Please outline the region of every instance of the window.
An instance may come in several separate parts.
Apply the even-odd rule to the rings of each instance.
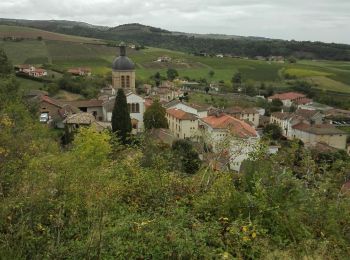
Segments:
[[[126,88],[130,88],[130,76],[126,76]]]
[[[139,103],[130,103],[132,104],[128,104],[129,112],[132,113],[140,113],[140,107]]]
[[[121,87],[124,88],[125,88],[125,76],[121,76]]]

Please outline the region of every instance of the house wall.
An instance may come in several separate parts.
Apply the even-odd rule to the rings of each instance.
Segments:
[[[99,121],[103,121],[104,116],[103,115],[103,110],[102,106],[97,106],[99,107],[88,107],[86,108],[86,112],[91,113],[89,114],[94,114],[95,111],[96,113],[96,120]]]
[[[332,147],[345,150],[346,148],[346,143],[347,135],[343,134],[329,135],[328,134],[322,135],[317,135],[310,133],[294,129],[293,134],[294,137],[299,139],[303,141],[306,144],[311,144],[313,145],[319,142],[324,143]]]
[[[197,133],[198,129],[198,121],[196,120],[184,120],[178,119],[168,114],[166,114],[167,119],[168,121],[169,129],[176,138],[182,139],[195,137]]]
[[[43,101],[41,102],[40,103],[40,113],[48,113],[50,118],[56,117],[58,114],[59,109],[60,109],[59,107],[44,101]]]
[[[242,162],[246,160],[250,157],[250,153],[254,152],[256,149],[259,138],[249,138],[247,139],[240,139],[234,140],[231,142],[230,151],[230,169],[239,172],[241,168]]]
[[[244,120],[246,120],[252,123],[256,127],[258,127],[259,123],[260,115],[259,113],[245,113],[241,114],[241,115],[239,119]]]

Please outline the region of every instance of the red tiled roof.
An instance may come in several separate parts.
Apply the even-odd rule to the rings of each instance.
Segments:
[[[294,129],[296,129],[300,131],[311,133],[317,135],[329,135],[342,134],[346,134],[343,131],[330,124],[322,124],[312,125],[304,123],[300,123],[293,126],[291,127]]]
[[[203,118],[202,121],[211,126],[212,128],[217,129],[225,129],[229,128],[236,135],[243,138],[244,137],[257,137],[257,133],[256,131],[252,126],[245,122],[228,115],[224,114],[225,115],[217,116],[211,116]]]
[[[71,105],[79,108],[84,107],[102,107],[103,100],[93,99],[89,100],[85,100],[67,101],[62,101],[62,103]]]
[[[308,104],[312,102],[312,99],[310,99],[305,97],[294,101],[294,103],[298,104],[299,105],[304,105]]]
[[[292,115],[292,113],[288,112],[273,112],[271,115],[271,117],[273,117],[277,118],[281,120],[285,120],[290,118]]]
[[[178,119],[183,120],[195,120],[197,119],[196,115],[189,113],[179,109],[173,108],[172,109],[168,109],[166,110],[167,114],[168,114]]]
[[[63,104],[59,101],[49,97],[45,95],[41,96],[40,95],[40,100],[44,102],[46,102],[55,106],[56,106],[60,108],[62,108]]]
[[[240,113],[247,114],[256,114],[259,112],[254,108],[244,108],[236,106],[235,107],[231,107],[224,109],[224,112],[228,114],[242,114]]]
[[[267,99],[271,99],[274,100],[272,99],[289,100],[293,100],[299,98],[303,98],[307,97],[303,94],[295,92],[288,92],[286,93],[276,94],[272,96],[271,96]]]

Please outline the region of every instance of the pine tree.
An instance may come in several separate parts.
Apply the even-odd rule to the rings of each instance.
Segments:
[[[126,97],[124,93],[123,89],[118,89],[117,95],[115,101],[114,108],[112,114],[112,132],[116,132],[123,144],[127,144],[128,138],[131,132],[132,128],[130,115],[128,109]]]
[[[0,77],[6,76],[10,74],[12,71],[12,66],[8,59],[7,55],[6,54],[3,49],[0,49]]]
[[[159,128],[168,128],[168,124],[167,120],[165,116],[166,112],[165,110],[157,100],[153,102],[153,103],[146,111],[144,114],[144,121],[145,127],[146,129]]]

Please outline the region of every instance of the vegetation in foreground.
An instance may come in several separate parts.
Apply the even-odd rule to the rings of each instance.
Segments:
[[[93,128],[81,130],[75,137],[72,145],[63,149],[59,146],[57,134],[37,123],[35,109],[24,102],[16,82],[8,74],[8,66],[2,64],[0,86],[0,255],[5,259],[30,259],[53,258],[84,259],[88,258],[155,259],[223,258],[228,259],[299,259],[303,258],[324,259],[346,259],[350,253],[350,198],[339,190],[350,177],[349,157],[344,156],[316,158],[299,144],[294,143],[285,147],[276,155],[267,156],[264,147],[253,155],[240,175],[213,170],[203,166],[193,174],[184,174],[180,167],[176,167],[177,157],[173,155],[170,147],[152,141],[147,137],[137,145],[129,146],[120,145],[110,133],[97,133]]]

